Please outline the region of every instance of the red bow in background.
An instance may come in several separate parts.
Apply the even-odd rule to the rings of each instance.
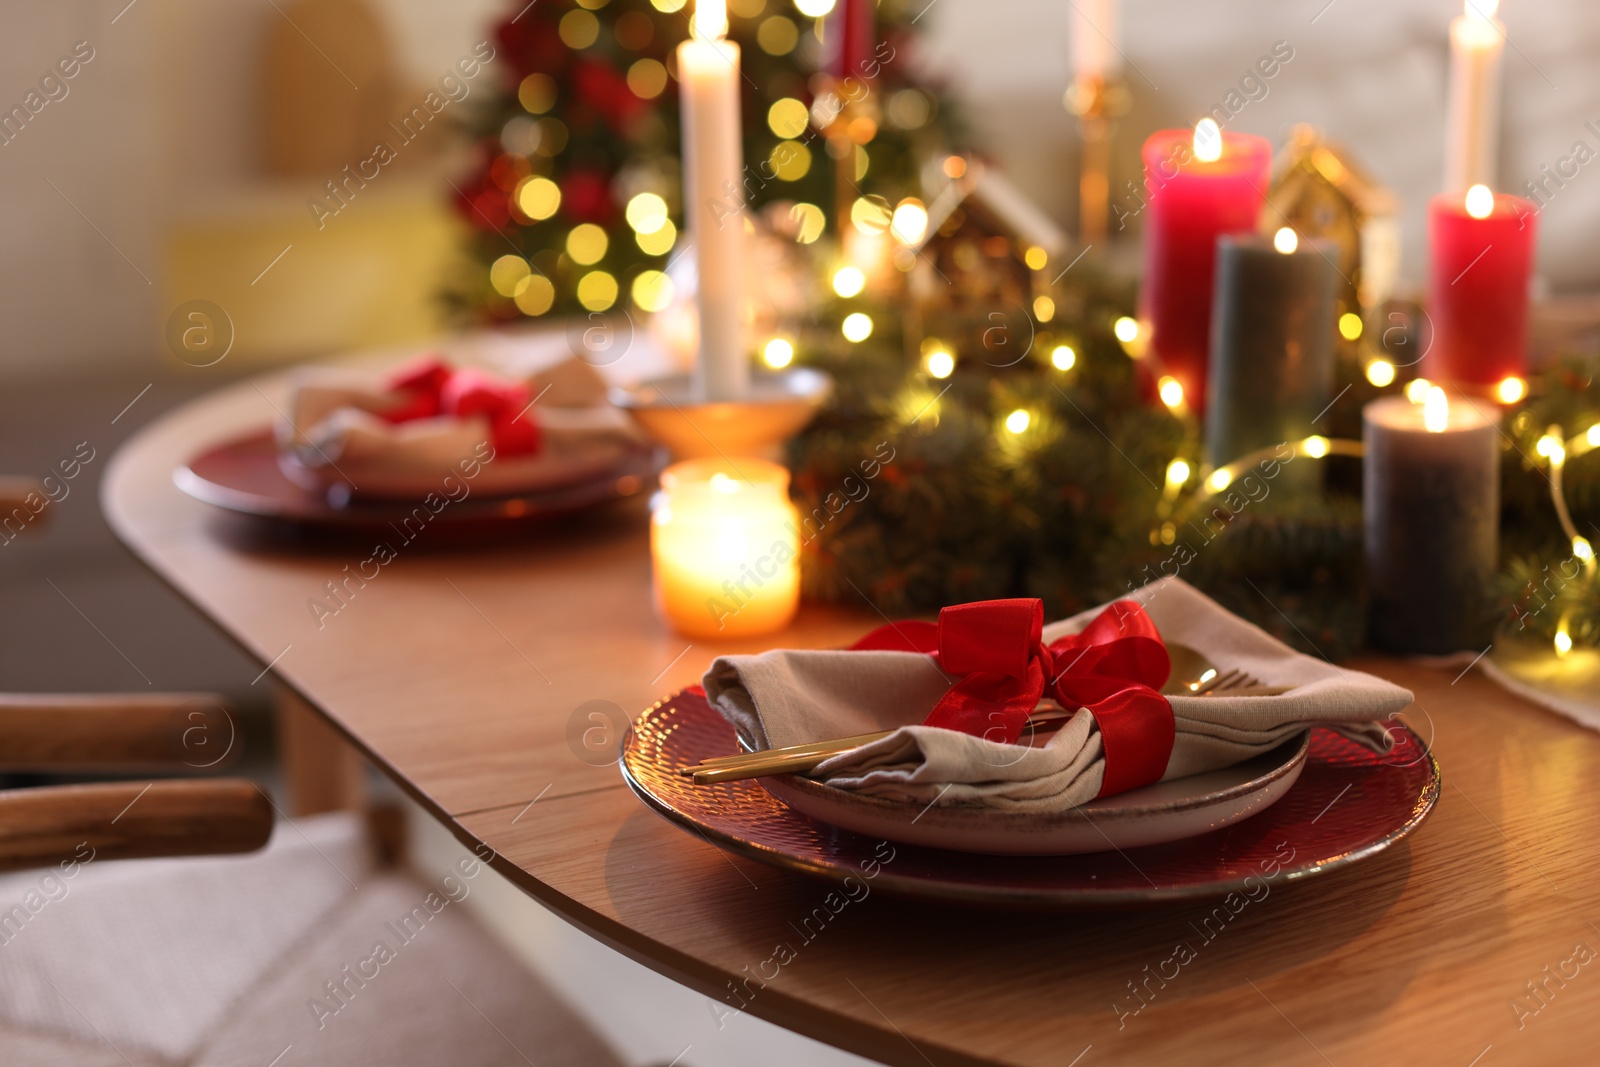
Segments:
[[[386,382],[387,387],[405,398],[396,406],[379,414],[391,423],[443,416],[461,418],[484,416],[490,425],[490,441],[497,453],[511,455],[533,455],[541,446],[541,430],[530,413],[524,414],[532,399],[527,384],[498,378],[474,369],[456,369],[437,357],[427,356],[398,368]]]
[[[1161,779],[1176,735],[1171,705],[1159,690],[1170,674],[1170,660],[1158,631],[1138,602],[1121,600],[1108,606],[1081,632],[1043,644],[1043,603],[1037,599],[1006,599],[955,605],[942,610],[937,624],[918,621],[891,624],[874,630],[851,647],[855,650],[905,651],[932,655],[943,672],[961,675],[926,718],[925,725],[952,729],[1004,743],[1016,743],[1038,702],[1048,695],[1067,709],[1086,708],[1094,715],[1102,740],[1106,770],[1099,796],[1114,795]]]

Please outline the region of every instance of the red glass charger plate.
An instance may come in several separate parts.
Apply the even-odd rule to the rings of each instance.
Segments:
[[[1411,728],[1396,720],[1397,746],[1381,756],[1327,729],[1314,728],[1304,771],[1288,793],[1261,813],[1210,833],[1168,844],[1075,856],[1001,856],[969,854],[895,843],[887,863],[881,842],[811,819],[780,802],[755,779],[697,786],[677,769],[738,750],[733,729],[696,690],[684,690],[640,715],[623,744],[620,765],[628,784],[653,810],[721,847],[779,867],[836,881],[875,870],[874,888],[909,896],[972,904],[1055,909],[1085,909],[1160,904],[1250,890],[1261,881],[1301,880],[1342,868],[1385,851],[1418,827],[1438,800],[1441,778],[1436,760]]]
[[[299,485],[283,472],[271,430],[261,430],[213,445],[173,472],[177,486],[194,498],[231,511],[284,522],[354,529],[379,528],[411,517],[419,501],[351,499],[345,487],[335,485],[324,491]],[[472,493],[440,510],[433,520],[448,525],[523,522],[581,511],[635,495],[647,488],[664,463],[661,452],[642,444],[624,453],[616,465],[593,478],[555,488],[517,494]]]

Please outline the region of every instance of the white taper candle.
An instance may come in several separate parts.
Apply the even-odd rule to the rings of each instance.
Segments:
[[[740,52],[737,45],[722,38],[727,26],[724,0],[707,0],[696,5],[695,36],[681,43],[677,51],[683,134],[684,199],[698,275],[699,354],[695,372],[695,393],[707,401],[736,400],[748,393],[750,361],[746,352],[743,290],[744,198],[742,144],[740,121]]]
[[[1450,28],[1451,60],[1446,133],[1445,192],[1461,192],[1477,184],[1496,187],[1496,164],[1499,132],[1501,68],[1505,41],[1505,25],[1493,17],[1498,7],[1498,0],[1465,0],[1465,14],[1452,20]]]

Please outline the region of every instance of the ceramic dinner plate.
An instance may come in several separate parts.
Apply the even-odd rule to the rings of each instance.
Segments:
[[[693,832],[694,838],[765,863],[834,881],[871,877],[874,889],[907,896],[979,905],[1051,910],[1143,906],[1250,891],[1264,881],[1299,881],[1378,857],[1414,831],[1431,811],[1440,791],[1439,767],[1418,736],[1396,719],[1397,745],[1383,756],[1324,728],[1311,730],[1302,753],[1294,742],[1260,758],[1260,767],[1214,789],[1183,790],[1193,811],[1234,802],[1202,797],[1243,797],[1270,784],[1283,786],[1275,803],[1261,802],[1210,829],[1192,836],[1075,855],[990,855],[905,843],[861,825],[858,831],[807,814],[776,796],[763,778],[697,786],[678,769],[737,750],[733,728],[709,706],[698,688],[682,691],[639,716],[622,745],[621,769],[630,786],[655,812]],[[1126,797],[1108,799],[1136,812]]]
[[[175,482],[186,493],[209,504],[248,515],[303,525],[352,529],[379,529],[390,523],[404,523],[415,511],[418,501],[353,499],[345,486],[300,484],[286,475],[270,429],[263,429],[210,446],[173,473]],[[571,484],[529,492],[507,492],[504,486],[477,485],[471,493],[437,511],[435,521],[447,525],[473,526],[535,522],[550,516],[569,514],[638,494],[648,488],[665,461],[660,451],[644,445],[626,449],[612,463]]]
[[[1072,855],[1160,844],[1206,833],[1258,813],[1284,796],[1301,775],[1309,746],[1309,732],[1304,732],[1264,754],[1220,770],[1154,784],[1061,812],[1046,814],[997,812],[989,809],[912,804],[845,791],[794,774],[759,779],[768,792],[804,815],[857,833],[894,841],[965,852],[1012,855]]]

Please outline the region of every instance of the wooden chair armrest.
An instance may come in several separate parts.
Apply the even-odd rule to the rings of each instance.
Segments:
[[[220,695],[196,694],[0,694],[0,768],[12,770],[92,770],[113,767],[208,769],[228,764],[238,757],[239,742],[235,721]]]
[[[12,529],[5,529],[4,525],[9,519],[17,532],[48,514],[49,497],[43,485],[36,478],[0,475],[0,529],[4,529],[7,534],[12,534]],[[13,513],[20,510],[23,514],[15,517]]]
[[[82,785],[15,790],[0,793],[0,871],[95,860],[250,852],[264,846],[271,834],[274,812],[269,800],[252,781],[241,779],[210,779]]]

